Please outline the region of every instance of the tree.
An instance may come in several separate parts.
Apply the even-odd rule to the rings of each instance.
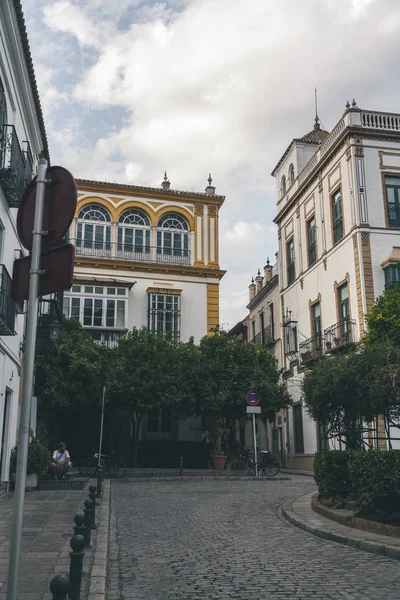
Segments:
[[[229,337],[225,332],[221,331],[210,337],[203,337],[197,350],[197,358],[194,362],[197,368],[194,384],[195,406],[196,414],[206,417],[211,417],[215,420],[222,418],[229,422],[246,417],[246,410],[245,397],[248,390],[253,388],[260,393],[262,400],[262,414],[264,419],[274,419],[276,412],[289,404],[290,400],[285,388],[280,384],[276,358],[263,346],[258,344],[245,345],[241,340]]]
[[[107,378],[108,357],[112,351],[105,347],[94,342],[75,319],[63,318],[58,349],[58,353],[51,344],[38,347],[36,355],[35,392],[38,398],[38,416],[49,433],[49,443],[53,444],[59,441],[59,436],[66,438],[75,455],[88,453],[98,441],[98,425],[102,390]]]
[[[364,339],[365,343],[370,346],[375,345],[393,347],[400,347],[400,285],[394,284],[385,290],[381,296],[377,299],[369,314],[365,315],[368,329]]]
[[[185,344],[177,344],[163,337],[160,337],[144,328],[138,329],[132,329],[125,338],[120,341],[118,347],[112,356],[108,385],[108,396],[113,407],[127,410],[131,420],[135,443],[134,464],[137,464],[138,455],[140,426],[144,413],[156,411],[173,411],[174,417],[182,416],[193,412],[193,385],[191,374],[190,358],[195,357],[195,347],[193,343]]]

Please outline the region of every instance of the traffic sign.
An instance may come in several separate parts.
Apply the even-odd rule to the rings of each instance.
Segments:
[[[249,414],[261,414],[261,406],[252,406],[248,405],[247,407],[246,405],[246,413]]]
[[[246,394],[246,401],[247,405],[252,406],[257,406],[259,405],[261,401],[261,397],[259,393],[253,390],[249,390]]]
[[[77,201],[77,190],[75,181],[71,173],[65,168],[58,166],[52,166],[47,169],[46,176],[46,186],[44,200],[42,229],[45,233],[42,237],[42,250],[45,251],[53,247],[67,233],[75,213]],[[17,219],[17,228],[19,237],[22,243],[28,250],[32,250],[36,189],[37,178],[35,177],[24,192],[18,212]]]

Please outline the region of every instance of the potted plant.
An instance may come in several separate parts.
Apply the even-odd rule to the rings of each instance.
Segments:
[[[27,491],[37,488],[38,476],[46,471],[49,466],[51,458],[49,450],[44,446],[38,443],[32,443],[29,444],[28,451],[26,487]],[[10,466],[11,473],[15,474],[16,470],[18,446],[14,447],[11,453]]]
[[[333,339],[335,346],[338,346],[340,342],[340,338],[336,337],[333,338]]]
[[[227,457],[221,449],[221,445],[227,438],[229,434],[229,429],[224,428],[220,422],[218,422],[216,427],[212,427],[212,431],[208,430],[199,435],[199,440],[205,442],[211,446],[211,458],[213,463],[214,469],[219,470],[224,470],[227,459]]]
[[[303,363],[308,361],[312,359],[312,354],[310,350],[304,351],[306,352],[301,353],[301,359]]]
[[[326,348],[327,350],[331,350],[332,344],[330,341],[327,341],[326,344]]]

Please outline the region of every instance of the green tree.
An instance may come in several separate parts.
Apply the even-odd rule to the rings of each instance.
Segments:
[[[365,343],[370,346],[375,345],[393,347],[400,347],[400,285],[396,284],[386,289],[380,297],[378,297],[370,312],[366,316],[366,320],[368,329],[364,339]]]

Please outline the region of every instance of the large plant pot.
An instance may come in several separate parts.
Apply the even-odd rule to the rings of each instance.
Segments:
[[[26,477],[26,488],[28,491],[36,489],[38,482],[38,475],[37,473],[33,473],[31,474],[27,474]]]
[[[219,470],[224,470],[227,459],[227,456],[221,455],[212,455],[212,458],[214,469]]]

